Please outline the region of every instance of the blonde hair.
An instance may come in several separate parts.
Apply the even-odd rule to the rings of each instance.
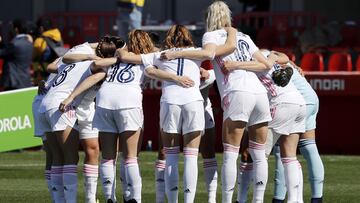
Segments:
[[[189,47],[193,47],[194,45],[190,31],[184,26],[182,25],[174,25],[168,30],[164,43],[164,47],[165,49],[178,48]]]
[[[152,52],[154,49],[154,45],[150,37],[147,32],[140,30],[132,30],[128,35],[128,51],[137,54],[144,54]]]
[[[231,12],[229,8],[225,2],[221,1],[216,1],[210,5],[207,10],[206,17],[206,31],[212,31],[224,28],[225,27],[231,26]]]

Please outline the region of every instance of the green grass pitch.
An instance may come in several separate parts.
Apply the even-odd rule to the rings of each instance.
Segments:
[[[50,197],[48,193],[43,174],[44,161],[44,153],[41,151],[25,151],[18,153],[0,153],[0,202],[24,202],[29,203],[50,202]],[[322,156],[325,168],[324,203],[355,203],[360,202],[360,156],[335,156]],[[143,184],[142,193],[142,199],[144,203],[151,203],[155,202],[154,163],[157,154],[153,152],[142,152],[140,155],[140,165]],[[206,192],[203,175],[202,164],[202,158],[199,156],[199,173],[196,198],[194,202],[201,203],[206,203]],[[265,196],[265,202],[271,202],[273,189],[274,165],[274,158],[271,156],[269,160],[269,179]],[[300,154],[299,158],[303,166],[304,180],[304,202],[310,202],[310,187],[308,183],[308,179],[306,163]],[[82,170],[83,153],[81,153],[80,163],[78,168],[79,174],[78,202],[83,202],[83,187]],[[102,194],[101,184],[99,181],[97,195],[101,203],[104,202]],[[221,198],[221,183],[219,177],[218,184],[218,192],[217,201],[220,202]],[[117,177],[117,196],[120,200],[121,192],[119,182],[119,178]],[[222,154],[216,154],[219,164],[219,176],[221,167]],[[183,161],[180,158],[180,180],[182,176]],[[183,202],[182,193],[179,193],[179,202]],[[180,182],[180,191],[182,191],[181,186],[183,181]]]

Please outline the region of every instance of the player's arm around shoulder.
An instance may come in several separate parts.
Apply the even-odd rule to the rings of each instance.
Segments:
[[[195,82],[188,77],[186,76],[178,76],[175,74],[164,71],[159,69],[154,66],[147,66],[145,69],[145,75],[151,78],[163,81],[169,81],[177,83],[178,85],[186,88],[194,86]]]

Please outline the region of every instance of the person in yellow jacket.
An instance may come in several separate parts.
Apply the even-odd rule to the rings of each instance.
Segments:
[[[142,11],[145,1],[146,0],[117,0],[118,14],[117,19],[118,35],[123,38],[127,39],[128,32],[134,29],[141,29],[142,15]]]
[[[47,42],[49,40],[53,45],[54,46],[63,46],[63,43],[60,30],[58,28],[54,28],[50,19],[42,18],[41,18],[37,21],[37,25],[39,36],[35,39],[34,44],[34,51],[33,49],[34,57],[35,61],[38,61],[42,63],[46,62],[50,63],[58,57],[56,53],[52,50],[50,46]]]

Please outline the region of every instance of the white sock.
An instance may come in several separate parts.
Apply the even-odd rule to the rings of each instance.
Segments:
[[[130,193],[126,177],[125,161],[120,153],[119,157],[121,157],[120,166],[120,178],[122,189],[123,198],[126,200],[127,200],[131,199],[130,194]]]
[[[51,169],[51,178],[52,194],[55,203],[65,203],[64,191],[63,178],[63,171],[62,173],[63,166],[52,166]]]
[[[237,201],[240,203],[246,203],[247,199],[248,190],[250,185],[253,180],[253,165],[252,163],[240,162],[239,166],[238,179],[238,188]]]
[[[98,165],[96,165],[84,164],[84,182],[85,198],[85,202],[88,203],[96,203],[96,196],[97,182],[99,171],[98,173],[99,168]]]
[[[125,168],[126,180],[130,194],[130,198],[128,199],[134,199],[138,202],[136,203],[141,203],[141,196],[142,182],[140,174],[139,166],[138,164],[137,157],[133,157],[131,158],[127,158],[125,161]]]
[[[211,158],[209,159],[203,159],[203,164],[205,180],[206,187],[208,194],[208,203],[216,203],[217,182],[218,175],[217,170],[217,162],[216,158]]]
[[[300,162],[298,161],[299,176],[299,180],[298,195],[298,203],[303,203],[303,177],[302,168]]]
[[[65,199],[66,203],[76,203],[77,201],[77,188],[78,184],[77,177],[77,165],[64,165],[63,168],[63,175],[64,191]]]
[[[155,164],[155,172],[156,190],[156,203],[165,203],[165,182],[164,178],[165,168],[165,160],[157,160]]]
[[[198,148],[183,147],[184,159],[184,169],[183,180],[184,198],[184,202],[187,203],[193,203],[195,198],[196,190],[198,175],[198,166],[197,162],[198,156]]]
[[[298,200],[298,189],[300,184],[299,175],[299,168],[298,164],[299,164],[296,158],[297,157],[284,157],[286,158],[281,158],[284,168],[285,179],[287,191],[288,193],[287,202],[290,203],[297,202]]]
[[[104,196],[106,200],[111,199],[115,202],[114,195],[115,192],[113,191],[115,182],[115,178],[114,165],[115,161],[113,160],[102,159],[101,161],[100,168],[100,175],[102,183],[103,190]]]
[[[166,154],[165,177],[165,189],[167,198],[169,203],[177,203],[178,201],[178,183],[179,179],[178,168],[178,164],[180,149],[177,145],[177,147],[164,147],[165,154]]]
[[[232,197],[235,186],[236,181],[237,169],[237,164],[236,164],[239,152],[240,147],[231,145],[229,144],[223,143],[224,150],[223,157],[223,163],[221,175],[222,175],[222,203],[231,203],[232,201]]]
[[[55,201],[53,196],[51,182],[51,170],[45,170],[44,174],[48,189],[48,191],[49,191],[52,202],[53,202]]]
[[[253,161],[253,176],[254,180],[253,189],[253,198],[252,203],[258,203],[256,202],[262,203],[264,200],[264,195],[268,178],[268,164],[265,153],[265,144],[262,144],[249,140],[249,152]]]

